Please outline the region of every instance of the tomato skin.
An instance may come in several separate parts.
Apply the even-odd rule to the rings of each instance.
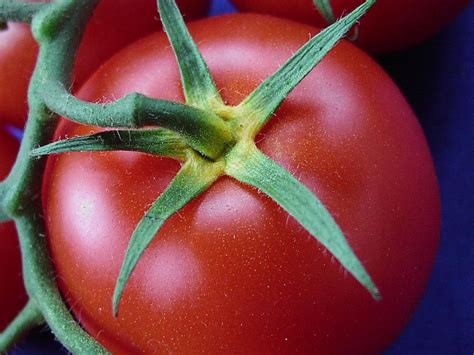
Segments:
[[[2,294],[0,298],[0,333],[7,326],[26,303],[27,299],[21,275],[21,257],[17,235],[13,222],[0,223],[0,285],[2,285]],[[14,162],[18,149],[19,144],[16,140],[0,128],[0,181],[4,179],[8,174]]]
[[[470,0],[378,0],[374,6],[360,22],[357,44],[371,52],[384,53],[404,49],[415,45],[432,36],[445,26],[468,4]],[[291,1],[277,0],[231,0],[240,11],[263,13],[294,20],[322,27],[328,26],[327,22],[316,9],[312,0],[295,0]],[[333,9],[335,17],[338,18],[351,11],[363,2],[362,0],[331,0],[330,3]]]
[[[393,82],[373,60],[350,44],[342,43],[293,91],[257,140],[262,150],[290,171],[319,196],[332,213],[380,290],[384,300],[377,302],[295,221],[264,195],[229,178],[222,178],[206,193],[192,202],[169,220],[141,259],[125,291],[117,321],[111,315],[112,293],[129,238],[144,212],[169,183],[180,166],[175,161],[134,153],[72,153],[50,159],[44,185],[44,205],[51,252],[59,277],[60,287],[79,320],[89,332],[114,353],[163,352],[186,353],[274,353],[363,354],[380,352],[394,340],[406,324],[425,288],[438,244],[440,209],[437,183],[428,147],[413,112]],[[277,69],[316,29],[305,25],[259,15],[234,15],[209,19],[191,24],[190,30],[199,46],[227,103],[236,105],[265,78]],[[81,89],[80,96],[89,100],[117,98],[134,91],[170,100],[183,101],[178,72],[172,52],[164,36],[157,34],[142,40],[112,58]],[[87,134],[95,129],[64,122],[57,136]]]
[[[9,23],[7,30],[0,31],[0,116],[2,121],[11,123],[19,127],[23,126],[27,115],[27,94],[29,82],[36,61],[37,49],[37,45],[31,34],[29,25],[13,23]]]
[[[76,86],[81,85],[99,66],[115,52],[136,40],[161,28],[155,0],[101,0],[86,30],[83,42],[79,51],[73,77]],[[27,116],[27,90],[38,52],[38,46],[32,36],[29,25],[9,23],[8,30],[0,31],[0,117],[4,120],[19,127],[23,126]],[[205,15],[209,5],[209,0],[182,0],[177,2],[186,17],[190,19]]]

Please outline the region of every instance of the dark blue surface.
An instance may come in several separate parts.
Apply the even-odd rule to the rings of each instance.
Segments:
[[[472,2],[464,13],[452,24],[435,38],[412,50],[393,56],[382,58],[382,63],[395,79],[413,106],[426,133],[433,155],[440,184],[442,204],[442,229],[440,249],[428,290],[411,323],[388,354],[474,354],[474,348],[474,163],[474,6]]]
[[[410,354],[474,354],[474,244],[473,239],[474,215],[474,113],[474,6],[472,2],[464,13],[438,36],[414,49],[378,59],[400,86],[415,110],[425,131],[432,150],[440,183],[443,211],[443,222],[440,249],[429,288],[412,321],[396,343],[387,351],[387,355]],[[64,353],[44,331],[32,335],[12,353],[17,354],[59,354]],[[215,0],[211,10],[212,14],[228,12],[232,9],[225,0]]]

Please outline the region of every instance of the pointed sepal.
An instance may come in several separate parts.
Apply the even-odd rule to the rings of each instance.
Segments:
[[[174,0],[157,0],[162,22],[170,42],[176,55],[179,66],[186,102],[191,105],[204,109],[210,108],[213,103],[218,103],[223,104],[222,100],[207,66],[203,58],[191,36],[187,28],[176,4]]]
[[[181,160],[185,160],[188,148],[184,139],[177,133],[164,129],[152,129],[148,130],[121,130],[107,131],[84,136],[80,136],[68,139],[61,140],[35,149],[31,152],[31,156],[39,156],[72,152],[97,151],[110,151],[117,150],[142,152],[155,155],[174,158]]]
[[[352,274],[370,293],[374,299],[379,300],[381,296],[376,286],[368,273],[353,251],[335,220],[319,199],[290,173],[261,152],[252,144],[237,146],[227,156],[226,173],[240,181],[256,188],[270,197],[293,217],[340,262],[342,266]]]
[[[130,240],[113,295],[113,313],[117,317],[119,304],[122,294],[129,279],[141,256],[159,231],[163,224],[174,214],[182,208],[190,201],[206,190],[223,172],[223,163],[211,163],[195,154],[184,164],[174,179],[163,193],[159,197],[147,212],[137,226]]]
[[[295,54],[272,75],[262,83],[237,107],[237,111],[240,117],[247,123],[251,120],[255,122],[253,135],[255,136],[259,131],[272,116],[282,102],[296,86],[329,52],[337,43],[370,8],[375,2],[375,0],[367,0],[361,5],[348,15],[326,28],[300,48]]]

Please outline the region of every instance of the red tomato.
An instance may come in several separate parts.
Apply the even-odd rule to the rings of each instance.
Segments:
[[[4,329],[25,304],[27,299],[21,275],[21,257],[15,228],[12,222],[0,223],[0,284],[2,288],[2,294],[0,298],[0,333]],[[0,181],[6,177],[14,162],[18,148],[19,143],[0,128]]]
[[[87,28],[84,39],[80,49],[74,73],[74,80],[77,86],[82,84],[98,66],[114,53],[137,39],[161,28],[155,0],[101,0]],[[32,36],[28,25],[20,24],[9,24],[9,29],[5,31],[0,31],[0,117],[13,124],[20,127],[24,124],[27,114],[27,90],[36,59],[38,49],[35,41]],[[177,0],[178,4],[187,17],[191,19],[205,14],[208,8],[209,0]]]
[[[376,4],[361,21],[357,43],[363,47],[373,52],[390,52],[406,48],[417,44],[433,35],[452,20],[470,0],[377,0]],[[328,25],[327,21],[318,12],[312,0],[295,0],[291,1],[279,0],[231,0],[239,10],[269,14],[324,27]],[[363,2],[363,0],[329,0],[335,16],[337,18],[351,11]]]
[[[350,44],[342,42],[289,96],[256,141],[262,150],[290,171],[319,196],[332,213],[381,292],[384,300],[377,302],[292,218],[267,197],[229,178],[223,178],[169,220],[139,262],[124,292],[118,319],[112,317],[112,294],[130,236],[145,211],[169,183],[180,166],[176,161],[132,152],[91,153],[69,153],[50,159],[44,183],[44,205],[51,252],[65,299],[87,331],[114,353],[277,353],[366,354],[381,351],[395,339],[410,318],[427,284],[438,242],[440,212],[438,188],[431,158],[423,133],[411,109],[393,82],[371,58]],[[299,23],[258,15],[232,15],[212,18],[190,24],[190,28],[227,104],[237,104],[300,47],[316,29]],[[164,34],[155,34],[129,47],[112,58],[81,88],[80,97],[90,100],[111,100],[136,91],[159,98],[183,102],[178,67]],[[64,121],[57,134],[61,137],[87,134],[97,129]]]

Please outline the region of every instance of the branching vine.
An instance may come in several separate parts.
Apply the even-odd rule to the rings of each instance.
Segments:
[[[342,265],[378,300],[380,295],[373,281],[352,250],[336,222],[316,196],[288,172],[257,149],[253,140],[292,89],[312,70],[373,4],[375,0],[368,0],[351,13],[315,36],[238,106],[226,106],[215,86],[214,81],[173,0],[158,0],[160,15],[178,61],[186,100],[185,104],[150,98],[138,93],[129,95],[117,101],[105,104],[83,102],[69,92],[74,58],[87,22],[99,0],[59,0],[49,3],[34,3],[0,0],[0,22],[13,21],[31,23],[34,36],[40,46],[38,61],[29,86],[29,114],[24,136],[16,163],[6,180],[0,183],[0,215],[3,220],[10,218],[15,222],[20,239],[25,283],[30,302],[0,337],[0,351],[5,351],[31,327],[46,321],[60,341],[73,353],[104,353],[108,352],[83,330],[70,313],[58,290],[47,247],[45,222],[42,217],[41,188],[45,164],[44,155],[75,151],[114,150],[128,150],[175,158],[184,163],[170,185],[157,199],[133,232],[111,302],[111,310],[117,315],[122,293],[140,257],[167,219],[210,186],[222,175],[229,175],[264,192],[296,219],[339,260]],[[51,143],[60,116],[81,123],[115,130]],[[155,126],[155,129],[139,130],[145,126]]]

